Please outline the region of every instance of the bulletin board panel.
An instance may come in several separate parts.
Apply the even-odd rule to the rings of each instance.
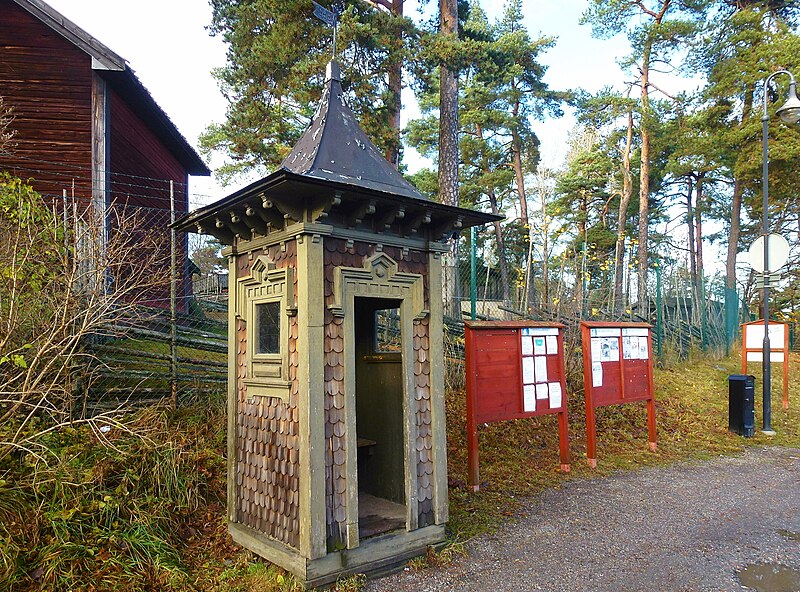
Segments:
[[[590,466],[595,467],[597,462],[596,445],[596,422],[595,411],[597,407],[639,401],[647,401],[648,427],[650,448],[656,451],[656,428],[653,378],[651,325],[644,323],[602,322],[582,321],[581,326],[586,406],[587,454]]]
[[[782,401],[783,409],[789,409],[788,385],[789,371],[788,365],[789,355],[789,324],[769,321],[770,353],[770,363],[783,363],[783,396]],[[758,362],[763,362],[764,319],[742,324],[742,374],[747,374],[747,361]]]
[[[478,435],[477,428],[478,424],[533,417],[554,413],[559,415],[560,454],[562,471],[570,471],[569,445],[567,427],[567,404],[564,366],[562,324],[530,321],[465,321],[466,394],[467,398],[467,430],[470,486],[477,491],[479,487],[478,454]]]

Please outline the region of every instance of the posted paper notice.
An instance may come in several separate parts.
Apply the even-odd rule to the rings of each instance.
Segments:
[[[536,382],[545,382],[548,380],[547,373],[547,360],[545,356],[537,356],[534,358],[535,372]]]
[[[549,385],[549,406],[551,409],[558,408],[562,406],[562,390],[560,382],[550,382]]]
[[[531,384],[535,383],[534,358],[530,357],[524,357],[522,361],[523,363],[523,384]]]
[[[557,337],[552,335],[546,336],[546,352],[548,355],[557,354]]]
[[[535,385],[524,385],[523,389],[524,391],[523,406],[524,412],[536,412],[536,392]]]
[[[547,383],[540,383],[536,385],[536,399],[549,399],[549,389]]]
[[[592,362],[592,386],[597,387],[602,386],[603,382],[602,362]]]
[[[533,337],[534,343],[534,355],[544,355],[547,353],[546,346],[546,338],[543,336]]]
[[[521,337],[522,351],[522,355],[533,355],[533,337],[524,335]]]

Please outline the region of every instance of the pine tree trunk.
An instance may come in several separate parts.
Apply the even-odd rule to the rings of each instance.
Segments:
[[[623,164],[622,168],[623,180],[623,185],[618,214],[617,237],[615,251],[614,303],[613,308],[615,317],[621,316],[623,308],[624,247],[625,233],[625,221],[627,217],[627,211],[633,191],[630,160],[633,132],[633,113],[628,111],[628,125],[625,149],[623,153]]]
[[[507,261],[505,255],[505,245],[500,220],[493,223],[495,229],[497,252],[502,284],[502,296],[507,305],[510,301],[510,287]],[[487,192],[490,204],[491,212],[496,215],[500,214],[499,207],[496,194],[493,188],[489,188]],[[488,174],[490,171],[486,155],[482,153],[482,166],[484,174]],[[483,142],[483,129],[481,125],[476,125],[476,136]]]
[[[670,6],[672,0],[662,0],[659,13],[648,12],[653,20],[643,45],[641,69],[641,150],[639,222],[638,235],[638,278],[637,285],[640,308],[640,314],[647,314],[647,291],[648,257],[649,203],[650,187],[649,180],[651,153],[650,107],[649,102],[649,72],[653,46],[654,30],[660,27],[664,17]],[[637,2],[641,9],[644,4]]]
[[[638,250],[637,254],[638,262],[637,299],[639,303],[639,313],[646,316],[648,314],[647,305],[648,240],[649,220],[649,180],[650,158],[649,105],[649,63],[651,46],[647,44],[644,50],[642,64],[641,121],[641,148],[640,171],[639,211],[638,234]]]
[[[698,303],[696,286],[698,285],[696,248],[695,221],[695,211],[693,207],[693,201],[694,187],[692,178],[690,178],[686,198],[687,212],[686,216],[689,251],[690,281],[692,289],[693,310],[697,310]]]
[[[524,227],[530,237],[530,224],[526,191],[524,183],[524,177],[521,152],[522,153],[521,140],[516,129],[512,130],[512,158],[519,201],[520,209],[520,217]],[[527,286],[527,298],[523,299],[527,301],[529,311],[536,301],[536,294],[535,285],[533,279],[533,265],[532,261],[528,261],[529,270]],[[519,109],[519,101],[514,104],[513,114],[516,118]]]
[[[453,206],[459,206],[458,167],[458,133],[459,129],[458,104],[458,85],[457,72],[449,65],[442,63],[440,67],[440,82],[438,180],[439,198],[441,203]],[[445,313],[460,318],[459,304],[456,299],[458,290],[457,257],[457,243],[453,241],[449,257],[444,258]],[[442,35],[456,39],[458,34],[457,0],[440,0],[440,31]]]
[[[396,58],[389,64],[388,79],[388,87],[390,99],[387,105],[389,112],[389,123],[392,135],[390,144],[386,150],[386,159],[397,169],[399,165],[400,145],[400,134],[401,122],[400,117],[402,105],[401,97],[402,85],[402,60],[400,56],[403,40],[399,36],[394,43],[394,54]],[[391,13],[398,17],[402,17],[404,0],[392,0]]]
[[[733,197],[726,263],[726,289],[736,290],[736,258],[741,228],[741,211],[743,194],[744,188],[741,179],[737,176],[734,181]],[[754,96],[754,90],[752,86],[748,86],[745,93],[742,116],[739,126],[742,127],[749,117],[752,111]]]
[[[703,192],[703,181],[702,175],[697,179],[695,213],[695,248],[696,266],[697,274],[695,286],[696,297],[698,306],[697,310],[699,315],[700,308],[705,306],[703,290],[703,258],[702,235],[702,214]]]
[[[493,221],[495,231],[497,248],[498,262],[501,274],[502,290],[502,297],[506,304],[510,301],[510,295],[509,276],[507,262],[505,256],[505,245],[502,233],[502,228],[499,221]],[[487,193],[490,203],[491,210],[493,214],[499,214],[499,209],[495,191],[491,188]]]
[[[459,125],[458,102],[458,85],[457,72],[449,65],[442,63],[440,67],[439,143],[438,174],[439,195],[440,203],[453,206],[458,206],[458,137]],[[458,25],[457,4],[456,0],[440,0],[440,26],[442,35],[457,38],[458,32]]]
[[[580,216],[578,223],[578,234],[582,241],[583,252],[585,253],[587,249],[587,225],[588,201],[584,192],[582,190],[579,205]],[[576,296],[575,300],[579,311],[583,311],[584,303],[583,285],[587,280],[586,275],[587,271],[583,254],[580,254],[582,265],[576,265],[576,269],[581,269],[576,275],[576,287],[575,285]]]

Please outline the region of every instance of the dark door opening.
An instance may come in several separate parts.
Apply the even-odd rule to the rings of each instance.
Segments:
[[[374,298],[355,298],[355,371],[356,427],[358,444],[359,524],[359,537],[363,539],[406,526],[406,496],[404,442],[403,368],[400,325],[400,301]]]

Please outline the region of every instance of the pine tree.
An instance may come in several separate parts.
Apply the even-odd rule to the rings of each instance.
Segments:
[[[217,171],[223,180],[248,171],[265,172],[276,168],[291,149],[307,125],[321,94],[326,63],[332,58],[332,30],[312,17],[312,4],[306,0],[211,0],[213,13],[210,31],[228,44],[227,64],[214,72],[229,103],[225,122],[211,124],[201,138],[201,147],[205,153],[222,152],[230,160]],[[397,144],[397,130],[391,126],[397,115],[397,93],[390,89],[388,72],[404,60],[406,47],[401,41],[417,35],[412,22],[396,14],[379,10],[360,0],[349,0],[341,16],[337,42],[338,52],[336,57],[343,69],[343,86],[349,103],[367,133],[378,146],[390,152]]]

